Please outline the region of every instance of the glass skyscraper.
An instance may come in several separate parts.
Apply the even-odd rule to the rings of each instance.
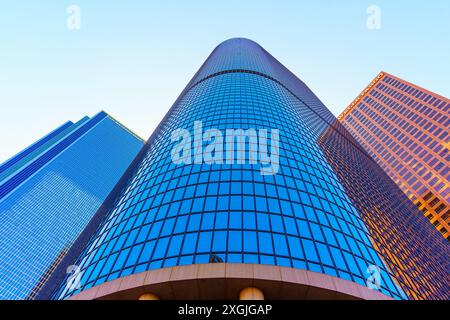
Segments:
[[[0,245],[0,299],[34,299],[77,238],[88,224],[133,160],[143,146],[144,142],[106,113],[102,112],[91,118],[86,117],[75,123],[69,121],[15,156],[0,166],[0,228],[1,232]]]
[[[255,42],[240,38],[226,41],[216,48],[190,82],[151,137],[135,166],[123,179],[127,181],[116,193],[104,220],[93,233],[88,243],[73,262],[82,271],[77,274],[78,286],[73,286],[73,275],[67,275],[52,296],[56,299],[236,298],[249,295],[270,298],[354,298],[435,299],[449,298],[447,265],[449,245],[418,211],[417,207],[406,197],[304,83]]]
[[[385,72],[381,72],[350,105],[338,118],[365,149],[378,163],[418,207],[436,228],[441,232],[444,237],[450,240],[450,198],[449,167],[450,157],[449,153],[450,143],[449,129],[450,125],[450,100],[408,82]]]

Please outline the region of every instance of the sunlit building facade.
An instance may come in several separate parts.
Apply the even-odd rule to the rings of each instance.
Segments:
[[[388,174],[440,232],[445,238],[450,239],[450,195],[449,170],[450,156],[449,152],[450,144],[450,100],[382,71],[338,118],[365,149]]]
[[[340,298],[382,299],[449,298],[448,283],[442,282],[447,275],[443,261],[448,258],[448,244],[419,212],[417,208],[386,175],[305,84],[256,43],[246,39],[231,39],[218,46],[190,82],[148,141],[133,170],[123,177],[124,186],[116,191],[107,214],[73,262],[80,270],[77,275],[77,286],[73,286],[73,274],[61,281],[51,298],[58,299],[234,299],[250,296],[269,299]],[[229,130],[242,130],[235,140],[219,139]],[[361,173],[361,178],[350,181],[342,174],[354,170]],[[184,163],[174,161],[174,152],[181,144]],[[401,254],[385,245],[396,236]],[[385,233],[394,223],[398,223],[394,235]],[[391,215],[397,215],[398,219],[387,221]],[[332,151],[337,145],[341,151],[336,154]],[[385,192],[391,195],[381,202]],[[181,132],[184,144],[177,138]],[[408,262],[414,254],[416,261]],[[239,135],[245,143],[239,144]],[[363,197],[373,191],[372,197]]]
[[[75,241],[89,223],[109,194],[143,146],[144,142],[107,114],[102,112],[91,118],[86,117],[75,123],[69,121],[4,163],[0,165],[0,225],[1,235],[0,258],[0,299],[34,299],[40,291]]]

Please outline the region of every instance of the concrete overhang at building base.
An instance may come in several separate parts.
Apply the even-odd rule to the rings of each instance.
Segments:
[[[149,293],[154,295],[163,300],[238,300],[241,290],[248,287],[253,287],[262,290],[265,300],[300,300],[304,299],[337,300],[393,300],[389,296],[347,280],[323,274],[305,270],[267,265],[248,264],[212,263],[210,264],[199,264],[158,269],[132,275],[101,284],[72,296],[69,300],[136,300],[144,294]]]

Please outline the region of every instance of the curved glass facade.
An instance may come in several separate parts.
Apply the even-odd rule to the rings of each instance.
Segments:
[[[233,39],[223,43],[215,50],[178,99],[147,144],[148,149],[131,175],[125,188],[118,194],[114,205],[104,222],[99,227],[77,262],[82,272],[80,290],[70,290],[62,283],[54,298],[67,298],[78,292],[114,279],[149,270],[180,265],[208,263],[212,254],[229,263],[252,263],[274,265],[305,269],[346,279],[365,286],[369,267],[378,265],[381,275],[381,292],[397,299],[408,298],[404,288],[410,289],[400,275],[393,273],[388,261],[375,244],[372,232],[367,229],[363,216],[350,197],[345,185],[324,147],[324,135],[331,130],[351,152],[357,153],[371,161],[319,100],[305,85],[256,43],[245,39]],[[233,155],[238,159],[232,163],[223,161],[197,163],[195,150],[190,164],[174,164],[172,156],[174,147],[173,132],[183,128],[191,133],[193,142],[200,141],[199,147],[207,148],[211,141],[202,137],[197,140],[199,120],[203,131],[213,130],[225,133],[231,129],[258,132],[259,140],[245,139],[245,150],[239,150],[239,145],[234,143]],[[279,147],[278,159],[272,162],[272,174],[264,174],[265,163],[239,160],[252,158],[252,151],[259,147],[275,153],[276,143]],[[266,131],[268,137],[267,144],[261,144],[261,133]],[[279,131],[279,142],[270,134]]]

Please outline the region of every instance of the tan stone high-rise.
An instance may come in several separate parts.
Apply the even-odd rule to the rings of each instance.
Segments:
[[[450,140],[449,130],[450,126],[450,100],[382,71],[345,110],[338,118],[366,150],[419,208],[436,228],[440,231],[445,238],[450,239],[450,231],[449,227],[450,217],[449,156]]]

